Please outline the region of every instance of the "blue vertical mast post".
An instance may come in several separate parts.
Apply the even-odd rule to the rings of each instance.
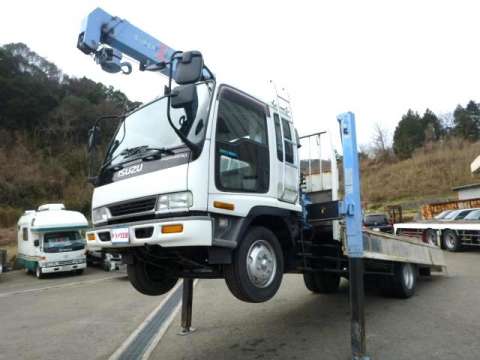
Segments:
[[[360,173],[356,138],[355,117],[353,113],[348,112],[339,115],[338,119],[340,127],[343,151],[344,187],[345,191],[344,200],[341,206],[341,212],[345,219],[346,226],[347,248],[349,260],[350,299],[351,309],[351,336],[352,360],[366,360],[370,358],[366,354],[365,324],[364,307],[364,275],[363,252],[362,215],[360,177]]]

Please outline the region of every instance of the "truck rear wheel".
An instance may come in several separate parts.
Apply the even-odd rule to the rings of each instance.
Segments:
[[[384,276],[383,281],[382,288],[387,295],[399,298],[408,298],[414,295],[416,287],[417,279],[417,273],[415,265],[408,263],[394,263],[394,276]]]
[[[136,259],[133,264],[129,264],[127,267],[127,271],[128,279],[136,290],[145,295],[154,296],[165,294],[173,288],[179,279],[166,274],[164,270]]]
[[[456,252],[461,250],[461,244],[460,240],[455,232],[451,230],[446,230],[443,235],[443,242],[445,249],[452,252]]]
[[[340,275],[335,273],[331,273],[321,272],[317,273],[309,272],[303,274],[304,282],[307,288],[311,291],[315,293],[326,294],[334,293],[338,291],[339,286],[340,282]]]
[[[283,254],[282,249],[274,233],[268,229],[263,227],[252,227],[248,232],[246,236],[239,244],[233,254],[232,264],[226,265],[224,270],[226,283],[233,295],[242,301],[255,303],[264,302],[270,299],[275,295],[279,288],[283,277],[284,265]]]
[[[437,239],[437,235],[434,229],[427,229],[425,235],[426,242],[431,245],[433,245],[438,246]]]

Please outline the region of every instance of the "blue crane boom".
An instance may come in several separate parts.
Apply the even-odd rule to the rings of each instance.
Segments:
[[[101,8],[95,8],[84,20],[81,32],[78,39],[77,47],[83,52],[87,54],[95,54],[95,58],[105,71],[112,72],[121,72],[123,67],[130,67],[129,63],[121,62],[122,54],[129,56],[140,63],[140,70],[147,69],[169,61],[175,50],[136,27],[125,20],[109,14]],[[159,70],[164,74],[168,76],[169,70],[168,66],[162,65]],[[132,68],[123,71],[128,74]]]

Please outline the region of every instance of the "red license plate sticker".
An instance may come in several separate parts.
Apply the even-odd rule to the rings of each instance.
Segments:
[[[127,243],[129,242],[129,228],[116,228],[111,230],[111,240],[112,244],[116,244]]]

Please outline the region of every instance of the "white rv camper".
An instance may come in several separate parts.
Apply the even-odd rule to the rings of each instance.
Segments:
[[[39,207],[37,211],[28,209],[19,219],[17,228],[18,234],[18,254],[17,258],[20,265],[24,267],[27,272],[34,272],[38,278],[42,278],[45,273],[76,271],[80,275],[86,266],[85,245],[85,240],[80,231],[88,228],[88,222],[84,215],[79,212],[65,210],[64,204],[46,204]]]

